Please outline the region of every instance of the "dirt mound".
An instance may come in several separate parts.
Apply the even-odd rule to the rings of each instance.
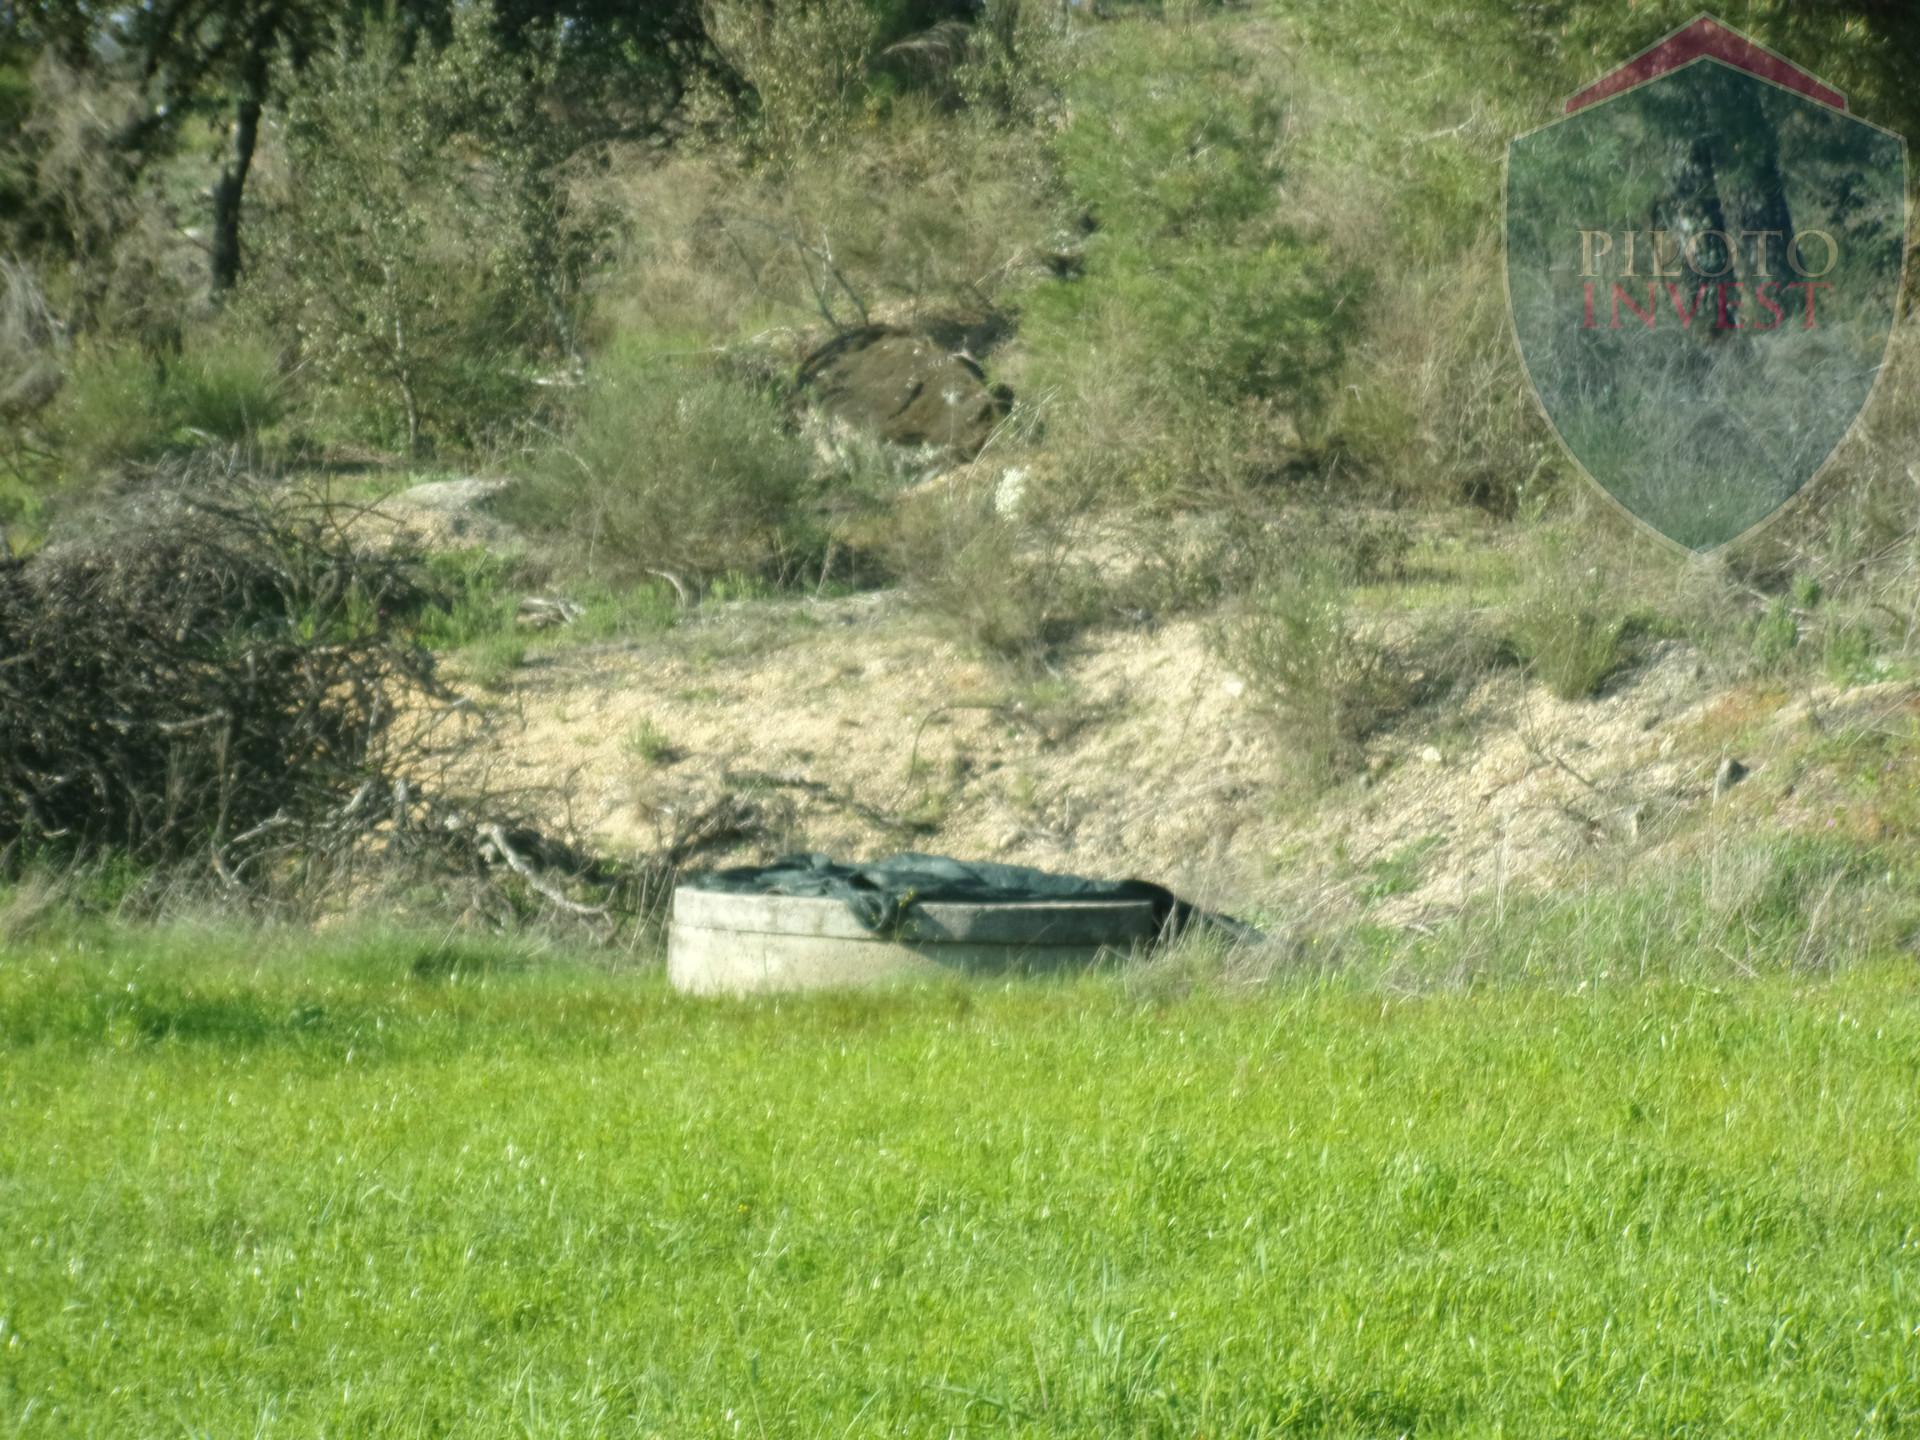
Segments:
[[[1477,895],[1548,886],[1591,857],[1647,853],[1685,840],[1697,820],[1774,804],[1774,772],[1798,729],[1793,707],[1738,742],[1714,717],[1740,696],[1718,687],[1685,645],[1665,643],[1597,700],[1563,701],[1515,670],[1492,672],[1457,704],[1375,741],[1371,775],[1324,796],[1287,799],[1287,744],[1257,711],[1243,683],[1212,656],[1199,621],[1088,636],[1046,681],[1022,683],[953,649],[883,595],[844,600],[714,607],[645,645],[555,651],[521,672],[493,760],[502,778],[567,794],[573,819],[612,852],[668,850],[709,864],[814,848],[853,858],[916,848],[1098,875],[1151,877],[1215,906],[1406,924],[1441,917]],[[1720,799],[1714,777],[1731,741],[1755,777]],[[1837,698],[1809,697],[1837,715]]]
[[[807,403],[900,446],[942,448],[965,460],[974,457],[1011,410],[1012,394],[1004,386],[990,385],[978,363],[965,353],[948,349],[926,336],[890,326],[869,326],[842,334],[817,349],[804,361],[797,379],[798,392]]]

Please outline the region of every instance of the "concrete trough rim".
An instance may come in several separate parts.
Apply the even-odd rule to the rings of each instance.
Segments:
[[[913,903],[897,932],[883,936],[867,928],[844,902],[837,898],[726,891],[681,884],[674,893],[673,921],[702,927],[774,935],[797,934],[866,940],[1033,945],[1127,945],[1156,939],[1160,928],[1154,903],[1146,900],[1073,899],[984,903],[932,900]]]
[[[874,933],[838,898],[729,891],[684,884],[676,888],[668,944],[669,977],[677,988],[698,993],[741,993],[859,986],[943,973],[1039,973],[1084,967],[1105,954],[1124,954],[1159,938],[1157,908],[1151,900],[1071,899],[985,903],[930,900],[913,904],[901,926],[891,933]]]

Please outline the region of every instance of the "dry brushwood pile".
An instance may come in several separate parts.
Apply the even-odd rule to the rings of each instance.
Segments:
[[[335,509],[310,496],[231,476],[162,492],[103,535],[0,563],[0,870],[37,858],[123,857],[154,871],[203,875],[225,888],[291,896],[316,894],[379,863],[469,877],[510,910],[545,909],[610,925],[611,871],[515,822],[499,798],[457,795],[440,784],[471,737],[469,728],[432,722],[457,711],[436,682],[432,659],[405,622],[434,599],[413,556],[351,545]]]

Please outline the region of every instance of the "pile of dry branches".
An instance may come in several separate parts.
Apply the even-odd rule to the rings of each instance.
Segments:
[[[351,546],[322,505],[234,480],[197,493],[164,491],[102,535],[0,563],[0,855],[116,853],[146,867],[203,863],[229,885],[263,881],[291,860],[337,855],[373,826],[428,759],[429,736],[395,728],[403,707],[435,692],[431,659],[395,622],[422,600],[416,569],[399,553],[367,553]]]
[[[420,890],[494,923],[552,914],[608,932],[657,902],[658,877],[591,858],[531,826],[512,796],[476,794],[468,755],[480,732],[465,703],[444,691],[410,621],[436,598],[415,555],[391,546],[367,546],[352,533],[352,513],[315,495],[251,478],[238,468],[201,467],[148,490],[100,531],[22,559],[0,558],[0,875],[34,862],[81,863],[119,857],[173,885],[205,882],[226,893],[318,905],[363,893],[367,881]]]

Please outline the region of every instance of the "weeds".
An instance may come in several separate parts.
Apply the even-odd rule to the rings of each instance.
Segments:
[[[193,449],[251,442],[285,415],[286,397],[273,354],[246,335],[216,334],[196,336],[192,347],[178,357],[155,356],[128,345],[78,347],[63,385],[45,418],[63,459],[76,478]]]
[[[949,634],[977,652],[1015,663],[1037,663],[1095,614],[1100,588],[1078,548],[1086,533],[1084,519],[1070,499],[1051,512],[1025,511],[1018,520],[999,512],[990,488],[961,482],[901,506],[890,541],[889,564],[919,608]]]
[[[1358,628],[1348,613],[1347,589],[1332,555],[1309,553],[1271,564],[1231,617],[1216,627],[1213,641],[1223,662],[1242,678],[1285,750],[1296,758],[1304,780],[1320,785],[1361,767],[1365,742],[1412,700],[1411,681],[1384,646]]]
[[[623,747],[628,754],[646,768],[655,768],[668,763],[677,755],[677,749],[666,734],[650,719],[642,718],[626,736]]]

